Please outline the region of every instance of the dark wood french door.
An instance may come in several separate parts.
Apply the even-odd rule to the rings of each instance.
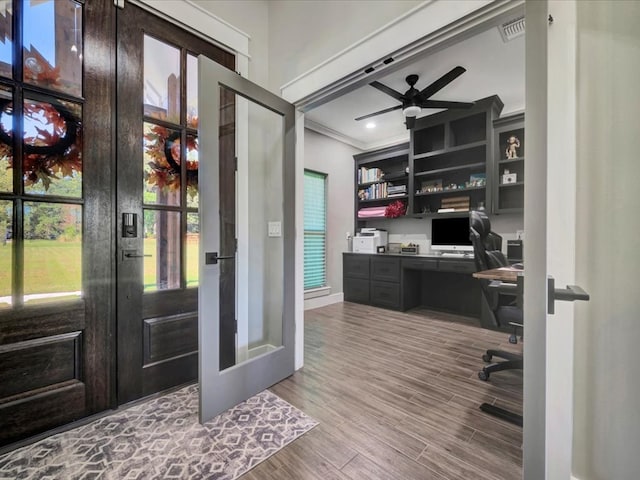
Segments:
[[[208,186],[198,183],[198,164],[204,160],[198,156],[198,95],[219,94],[217,90],[209,93],[204,85],[198,86],[197,55],[203,55],[233,70],[235,63],[235,56],[131,4],[117,12],[117,206],[117,394],[120,404],[197,379],[198,331],[199,212],[199,191]],[[221,143],[224,165],[220,170],[225,177],[221,211],[226,223],[225,251],[235,251],[235,194],[234,143]],[[225,267],[225,288],[221,287],[220,299],[232,345],[235,334],[235,268],[232,262]],[[233,359],[234,349],[225,353]]]
[[[0,209],[0,450],[12,443],[106,409],[116,404],[113,386],[113,325],[112,276],[114,268],[112,179],[114,150],[112,123],[115,46],[113,38],[115,10],[111,2],[56,0],[33,2],[16,0],[0,3]]]

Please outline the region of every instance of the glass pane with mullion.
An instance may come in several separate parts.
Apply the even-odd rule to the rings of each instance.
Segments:
[[[27,98],[24,99],[23,127],[24,131],[23,145],[23,178],[25,193],[31,194],[60,196],[78,198],[82,197],[82,105],[49,97]]]
[[[0,308],[11,306],[12,302],[12,283],[13,261],[13,234],[12,230],[13,220],[13,202],[5,200],[0,200]]]
[[[143,178],[143,203],[148,204],[154,204],[176,206],[181,205],[181,159],[183,153],[181,147],[181,131],[146,122],[145,121],[144,125]]]
[[[187,214],[186,253],[186,277],[187,287],[197,287],[199,284],[199,264],[198,260],[199,256],[199,241],[200,237],[199,230],[199,214],[191,212]]]
[[[0,87],[0,192],[13,192],[13,102],[11,89]]]
[[[144,209],[144,241],[143,245],[144,261],[144,292],[151,291],[174,289],[180,288],[181,259],[180,241],[181,237],[181,213],[177,211],[156,210]]]
[[[180,79],[180,50],[173,46],[145,34],[144,39],[144,87],[143,96],[144,114],[151,117],[168,121],[176,124],[180,123],[181,94]]]
[[[82,205],[73,204],[38,202],[24,202],[23,210],[24,240],[24,303],[37,303],[55,301],[65,298],[82,296]]]
[[[186,91],[187,89],[186,100],[187,105],[186,112],[186,123],[189,128],[198,128],[198,70],[197,57],[188,53],[187,58],[187,65],[186,72],[187,80]]]
[[[13,14],[11,1],[0,2],[0,38],[3,38],[0,42],[0,76],[11,78],[13,73],[12,71],[13,59],[13,27],[12,22]]]
[[[187,187],[187,197],[186,202],[188,207],[193,208],[198,208],[199,199],[198,194],[198,178],[199,160],[198,139],[197,135],[188,133],[186,137],[187,138],[186,153],[187,161],[186,165]]]
[[[73,0],[22,0],[23,50],[24,61],[23,68],[25,82],[42,87],[67,93],[78,97],[82,96],[83,21],[83,11],[82,4]]]

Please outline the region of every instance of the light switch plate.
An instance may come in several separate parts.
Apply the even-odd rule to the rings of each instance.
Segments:
[[[273,222],[269,221],[271,222],[268,222],[268,236],[271,237],[281,237],[281,222],[277,221],[273,221]]]

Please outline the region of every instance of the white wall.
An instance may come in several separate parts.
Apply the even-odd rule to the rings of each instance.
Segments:
[[[264,88],[268,88],[269,62],[268,42],[269,30],[269,15],[268,2],[264,0],[190,0],[195,4],[211,12],[234,27],[241,30],[250,36],[249,47],[249,78]],[[206,32],[215,39],[215,32]]]
[[[305,128],[305,155],[304,168],[327,174],[327,230],[328,234],[327,243],[327,280],[333,294],[343,292],[342,271],[342,253],[347,250],[346,232],[353,232],[354,210],[354,165],[353,154],[360,153],[358,149]]]
[[[589,304],[576,305],[574,457],[574,475],[583,480],[640,479],[640,359],[638,354],[640,343],[640,302],[639,287],[640,257],[637,245],[640,234],[639,196],[640,176],[638,117],[640,110],[640,30],[637,25],[640,14],[640,2],[578,1],[577,173],[578,177],[577,211],[578,217],[577,281],[592,295]]]
[[[282,85],[314,67],[423,2],[422,0],[385,0],[369,1],[315,0],[296,1],[284,0],[273,0],[268,2],[269,8],[269,85],[271,90],[278,91]]]

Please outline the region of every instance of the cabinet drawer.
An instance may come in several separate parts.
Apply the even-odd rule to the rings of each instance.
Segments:
[[[400,308],[400,289],[399,284],[371,281],[371,304],[377,306],[398,309]]]
[[[370,270],[369,265],[369,255],[351,254],[345,254],[343,257],[343,276],[353,278],[369,279]]]
[[[371,256],[371,279],[375,281],[398,282],[400,281],[400,259],[392,257],[381,257]]]
[[[420,259],[414,258],[412,259],[402,259],[402,269],[417,270],[438,270],[438,261],[434,259]]]
[[[451,260],[439,260],[439,270],[445,272],[468,273],[470,274],[476,271],[475,263],[471,261]]]
[[[370,295],[369,279],[360,279],[348,278],[344,277],[344,300],[359,303],[369,303]]]

